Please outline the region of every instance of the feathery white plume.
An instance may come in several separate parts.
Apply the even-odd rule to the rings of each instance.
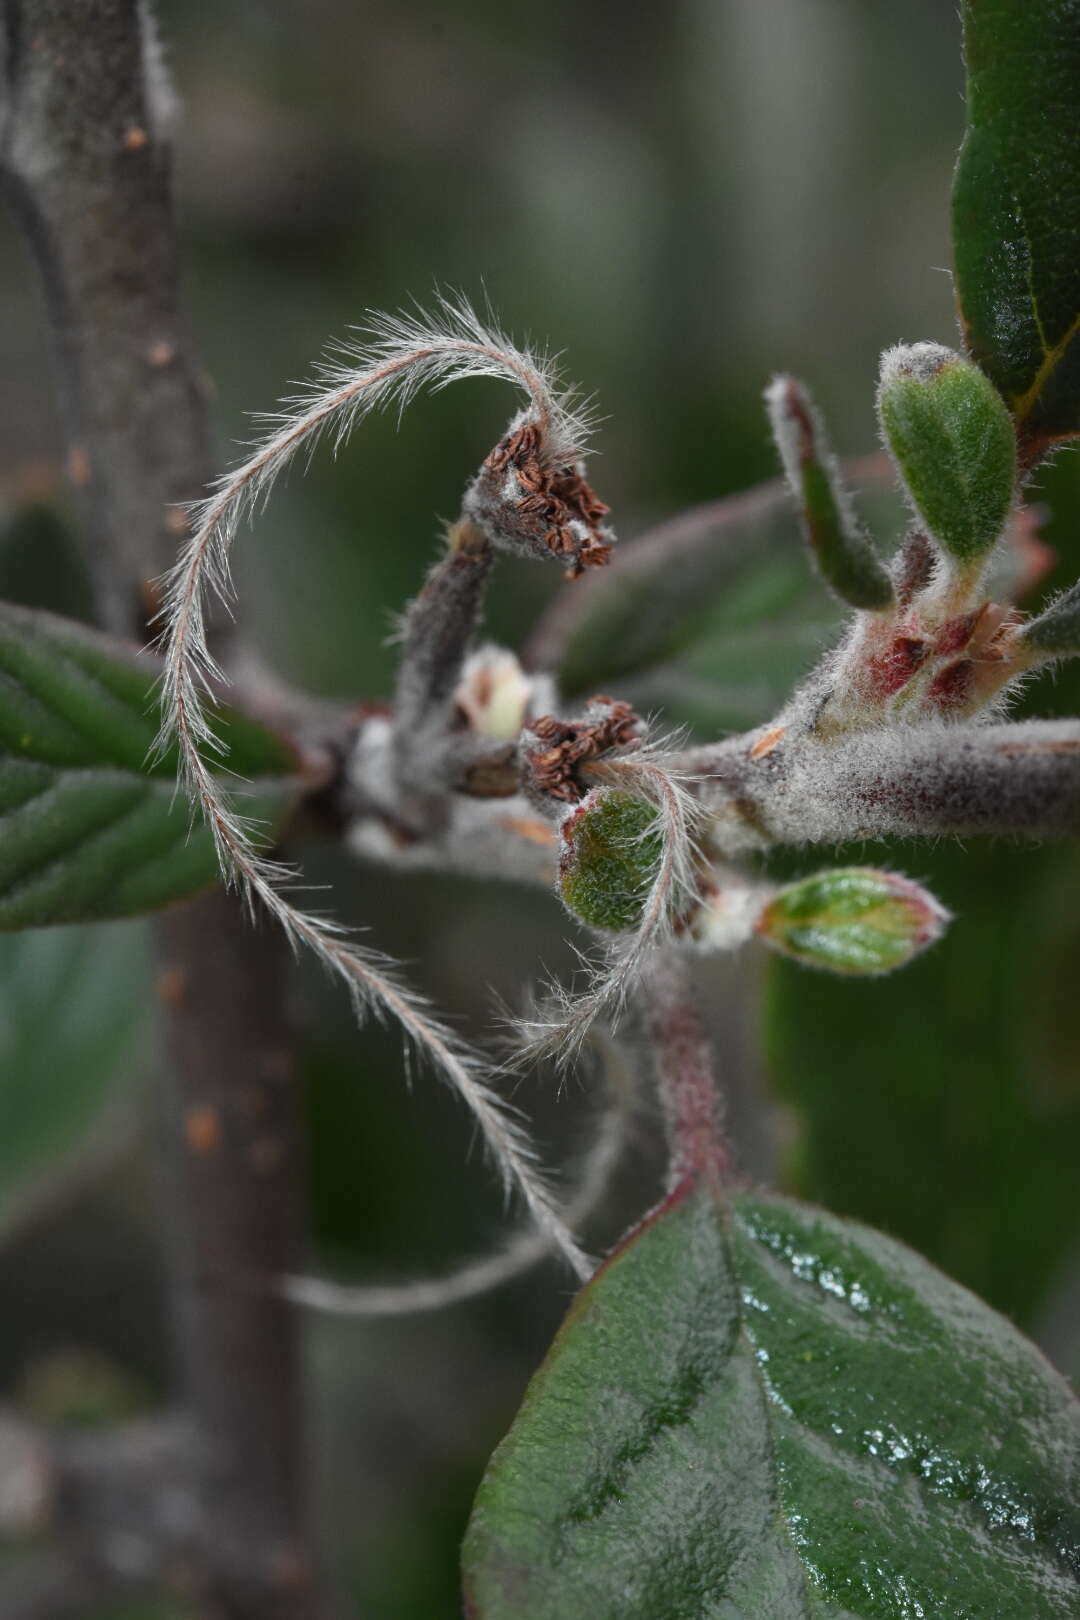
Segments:
[[[516,1233],[496,1251],[466,1263],[446,1276],[415,1279],[398,1284],[370,1285],[341,1283],[311,1276],[285,1276],[274,1292],[297,1306],[325,1314],[356,1319],[410,1315],[444,1309],[493,1290],[538,1263],[551,1249],[543,1232],[528,1230]],[[605,1037],[605,1079],[610,1099],[583,1164],[576,1189],[562,1210],[567,1225],[575,1230],[602,1204],[627,1141],[636,1099],[633,1071],[609,1037]]]
[[[485,376],[511,381],[528,396],[528,412],[555,456],[571,458],[579,453],[589,426],[569,395],[560,391],[551,361],[516,348],[497,331],[486,327],[467,304],[440,297],[435,320],[416,313],[373,317],[364,346],[323,367],[313,388],[290,401],[271,420],[277,424],[244,463],[218,480],[211,495],[192,510],[192,532],[165,583],[162,642],[164,658],[162,749],[175,738],[181,756],[181,780],[210,827],[224,876],[251,901],[260,900],[296,947],[307,946],[348,985],[358,1013],[390,1014],[466,1102],[508,1189],[516,1188],[545,1239],[559,1249],[580,1277],[591,1268],[564,1224],[517,1114],[486,1082],[483,1067],[400,980],[386,959],[351,942],[340,925],[294,907],[281,887],[294,874],[256,853],[251,824],[235,812],[208,760],[223,753],[203,702],[212,681],[224,679],[207,646],[205,611],[208,591],[230,600],[229,551],[239,522],[267,498],[277,477],[301,445],[311,451],[323,433],[332,433],[335,451],[370,411],[396,400],[402,409],[423,384],[437,390],[462,377]]]

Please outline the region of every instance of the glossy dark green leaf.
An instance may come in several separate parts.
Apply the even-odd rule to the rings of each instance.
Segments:
[[[137,1113],[136,1069],[150,1001],[151,959],[142,925],[132,922],[37,930],[0,938],[0,1244],[10,1238],[38,1213],[50,1211],[98,1169],[107,1168],[131,1141]]]
[[[0,929],[123,916],[150,910],[211,885],[218,875],[209,833],[192,820],[188,805],[175,791],[176,753],[150,758],[159,720],[156,665],[92,630],[46,614],[0,605]],[[289,802],[298,766],[292,748],[260,724],[234,710],[220,708],[215,717],[230,771],[257,784],[238,793],[244,811],[272,828]]]
[[[1003,393],[1022,432],[1039,444],[1080,432],[1080,257],[1075,248],[1080,225],[1080,0],[963,0],[968,120],[954,183],[953,223],[957,294],[970,353]]]
[[[1066,1384],[1014,1328],[909,1250],[868,1229],[781,1199],[743,1197],[730,1222],[707,1190],[688,1184],[644,1224],[579,1296],[480,1488],[464,1551],[469,1620],[947,1620],[1067,1620],[1080,1607],[1080,1409]]]

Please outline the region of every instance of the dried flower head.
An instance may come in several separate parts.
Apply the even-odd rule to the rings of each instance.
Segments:
[[[576,578],[588,568],[607,564],[615,538],[605,521],[610,509],[599,499],[584,476],[584,465],[579,454],[568,455],[565,447],[534,412],[524,411],[515,418],[504,437],[488,456],[464,497],[463,509],[498,548],[536,557],[554,556],[567,564],[567,577]]]
[[[582,775],[582,767],[620,750],[632,750],[640,747],[644,726],[628,703],[598,695],[592,698],[581,718],[568,721],[545,715],[533,722],[523,739],[523,766],[527,787],[542,799],[572,803],[582,798],[592,786]]]

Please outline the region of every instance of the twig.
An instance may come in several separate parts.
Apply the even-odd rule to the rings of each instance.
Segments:
[[[315,1612],[306,1536],[299,1338],[295,1321],[279,1300],[254,1296],[246,1286],[248,1276],[294,1270],[302,1255],[303,1181],[298,1085],[285,989],[289,960],[274,926],[263,918],[255,928],[234,896],[218,891],[195,905],[173,908],[160,921],[164,949],[161,985],[169,1008],[168,1035],[174,1070],[182,1079],[178,1133],[184,1145],[181,1206],[189,1226],[182,1250],[182,1323],[205,1470],[204,1497],[205,1553],[227,1616],[289,1620]]]
[[[70,480],[79,496],[95,564],[102,620],[127,636],[156,612],[155,578],[173,560],[185,520],[175,505],[200,492],[208,470],[205,383],[192,361],[179,303],[176,245],[170,198],[167,89],[161,75],[146,72],[155,50],[138,0],[4,0],[5,85],[0,89],[0,155],[6,191],[24,223],[47,294],[58,356]]]
[[[688,958],[671,949],[657,953],[650,967],[644,1000],[646,1025],[667,1126],[671,1156],[671,1182],[673,1186],[690,1174],[699,1174],[717,1189],[730,1177],[730,1159],[721,1126],[721,1106],[713,1070],[712,1055],[693,989]]]
[[[703,806],[723,818],[720,834],[730,852],[779,844],[831,844],[869,838],[984,834],[1028,839],[1073,834],[1080,828],[1080,721],[1062,720],[983,725],[928,725],[885,729],[834,742],[782,739],[766,752],[750,736],[677,756],[673,764],[700,775]]]
[[[492,544],[469,518],[461,518],[450,530],[446,555],[436,564],[405,613],[394,707],[394,751],[398,792],[395,810],[413,831],[430,831],[446,821],[446,794],[431,790],[440,775],[438,768],[452,724],[452,701],[477,624],[493,557]]]
[[[164,86],[144,8],[134,0],[7,0],[4,13],[5,101],[0,125],[5,173],[37,254],[59,345],[72,478],[84,499],[102,614],[112,629],[141,637],[158,604],[154,580],[172,561],[188,522],[174,503],[196,499],[209,479],[204,388],[186,342],[179,307]],[[244,1275],[288,1272],[301,1248],[301,1171],[292,1042],[281,995],[288,950],[276,933],[260,936],[247,926],[239,900],[214,894],[164,914],[158,932],[167,968],[164,1012],[174,1060],[175,1117],[187,1132],[184,1171],[186,1245],[173,1245],[174,1285],[185,1330],[192,1404],[206,1465],[203,1556],[215,1612],[233,1620],[307,1620],[316,1613],[303,1511],[297,1323],[279,1302],[202,1284],[199,1273],[211,1253],[219,1276],[223,1256]]]

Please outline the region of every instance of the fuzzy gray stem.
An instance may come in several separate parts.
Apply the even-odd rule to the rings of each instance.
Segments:
[[[718,1188],[730,1174],[730,1159],[721,1126],[722,1108],[714,1074],[712,1053],[695,996],[688,961],[680,952],[669,950],[658,953],[648,975],[644,1017],[666,1121],[671,1155],[671,1184],[676,1184],[690,1174],[700,1175]]]
[[[406,611],[395,697],[394,760],[400,799],[397,810],[398,817],[415,832],[429,832],[446,822],[447,741],[452,722],[452,700],[478,622],[493,555],[491,544],[473,523],[463,517],[450,530],[446,555],[432,568],[422,588]]]
[[[172,562],[186,523],[173,504],[200,496],[209,478],[205,393],[180,316],[163,77],[142,5],[130,0],[5,0],[0,152],[6,183],[27,229],[47,292],[59,353],[72,476],[83,500],[102,616],[112,629],[141,637],[156,606],[155,578]],[[234,1620],[310,1620],[316,1613],[303,1511],[298,1324],[285,1307],[248,1286],[251,1279],[295,1270],[302,1241],[302,1183],[292,1038],[282,1004],[288,950],[276,934],[254,932],[235,897],[215,894],[164,913],[157,931],[166,966],[164,1012],[173,1059],[174,1117],[183,1130],[184,1242],[173,1242],[173,1285],[183,1321],[190,1394],[204,1472],[201,1556],[214,1615]]]
[[[1060,720],[974,726],[901,727],[871,731],[828,743],[803,738],[756,753],[754,735],[677,757],[679,765],[702,775],[700,793],[707,806],[722,816],[722,834],[732,852],[773,844],[826,845],[873,838],[983,835],[1033,838],[1072,835],[1080,831],[1080,721]]]

